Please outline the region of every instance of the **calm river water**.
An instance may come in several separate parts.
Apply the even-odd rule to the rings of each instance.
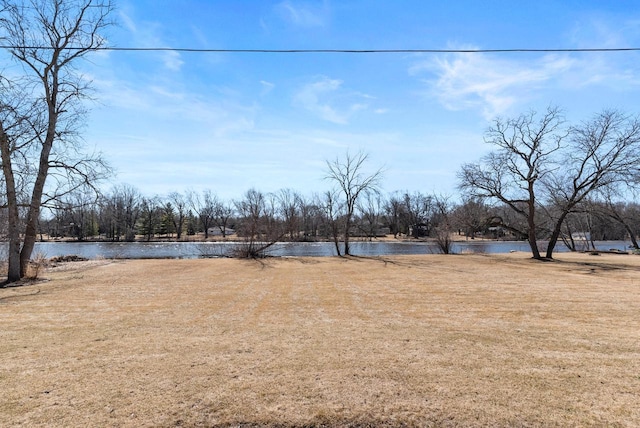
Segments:
[[[90,259],[103,258],[141,259],[146,258],[194,258],[224,256],[229,254],[238,243],[226,242],[217,242],[197,243],[187,242],[123,243],[101,242],[82,243],[78,242],[38,242],[34,251],[34,255],[39,253],[49,258],[57,256],[76,255]],[[353,255],[370,256],[412,254],[435,254],[440,252],[434,244],[421,242],[352,242],[352,251]],[[336,254],[333,243],[327,242],[318,243],[277,243],[269,249],[268,254],[272,256],[331,256]],[[479,253],[507,253],[513,251],[530,251],[528,244],[524,242],[500,241],[466,241],[454,243],[453,248],[454,253],[472,252]],[[626,250],[629,243],[621,241],[596,241],[596,248],[603,250],[615,249]],[[564,245],[557,244],[556,251],[568,251]],[[542,242],[540,248],[546,248]]]

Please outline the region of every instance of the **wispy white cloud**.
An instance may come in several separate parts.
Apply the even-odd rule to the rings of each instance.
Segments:
[[[135,85],[124,81],[116,80],[94,79],[94,84],[99,94],[101,102],[107,109],[114,108],[122,110],[122,114],[128,116],[142,114],[150,121],[166,124],[173,121],[183,123],[186,128],[191,127],[206,128],[209,135],[216,136],[228,135],[233,133],[252,129],[254,125],[253,121],[257,108],[252,105],[244,105],[230,97],[212,97],[204,95],[157,84]]]
[[[368,95],[350,91],[343,88],[343,81],[336,79],[331,79],[325,76],[321,76],[315,81],[305,85],[294,95],[294,104],[303,108],[313,113],[324,120],[338,124],[347,124],[352,116],[356,113],[365,110],[369,109],[369,104],[362,101],[373,98]]]
[[[575,91],[598,86],[620,91],[630,86],[639,87],[640,83],[636,65],[640,55],[628,52],[623,56],[607,53],[590,52],[585,54],[579,53],[551,53],[537,56],[532,54],[511,56],[479,53],[463,53],[449,54],[417,62],[409,68],[409,74],[422,79],[429,88],[429,96],[438,100],[441,105],[450,110],[479,110],[485,118],[491,118],[534,101],[552,102],[558,91]],[[624,25],[624,30],[615,30],[598,20],[588,21],[588,33],[596,32],[601,43],[592,41],[585,46],[575,43],[579,47],[617,47],[635,45],[624,42],[630,38],[637,41],[640,30],[633,30],[629,24]],[[584,40],[585,27],[576,27],[570,38]],[[473,46],[461,46],[466,49],[473,49]]]
[[[268,94],[274,89],[275,85],[276,84],[263,80],[260,81],[260,82],[262,89],[260,93],[261,96],[264,96]]]
[[[132,33],[136,33],[137,31],[137,27],[134,21],[130,16],[130,14],[122,10],[118,13],[119,20],[122,24],[123,28]]]
[[[164,53],[162,60],[166,68],[172,71],[179,71],[184,63],[179,53],[174,51],[169,51]]]
[[[328,8],[326,2],[324,2],[320,5],[315,5],[310,3],[296,2],[290,0],[286,0],[275,5],[275,10],[282,18],[296,26],[308,28],[321,27],[325,25],[328,18]]]
[[[554,77],[572,68],[574,64],[569,57],[546,57],[541,60],[527,63],[506,59],[499,59],[488,55],[475,53],[461,53],[449,55],[415,65],[409,69],[411,75],[419,75],[426,71],[435,74],[435,79],[428,80],[432,91],[442,105],[451,110],[480,109],[485,117],[492,117],[506,111],[514,105],[532,96],[535,90]]]

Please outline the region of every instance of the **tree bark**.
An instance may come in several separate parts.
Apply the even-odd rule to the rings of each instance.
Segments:
[[[541,259],[541,258],[537,242],[536,226],[535,215],[535,206],[536,202],[535,195],[534,182],[530,180],[528,186],[529,190],[528,213],[527,217],[528,231],[528,239],[529,243],[532,253],[533,259]]]
[[[349,237],[351,225],[351,220],[348,215],[348,217],[345,222],[344,239],[344,255],[346,256],[351,254]]]
[[[48,174],[49,166],[49,159],[50,155],[56,135],[56,130],[58,122],[58,79],[57,72],[58,68],[54,66],[51,77],[52,81],[50,88],[46,73],[43,78],[43,83],[45,87],[46,99],[48,106],[48,117],[47,130],[40,154],[38,170],[31,197],[25,230],[24,242],[20,254],[20,266],[21,276],[24,277],[37,239],[37,226],[40,213],[44,188]],[[55,52],[53,57],[56,58]]]
[[[562,225],[569,211],[567,210],[561,214],[557,221],[550,237],[546,253],[546,258],[552,259],[554,249],[560,235]]]
[[[2,123],[0,123],[0,148],[3,172],[5,180],[8,214],[8,267],[7,282],[9,283],[17,281],[21,278],[20,253],[19,212],[18,208],[15,181],[12,166],[10,144],[9,138],[4,129]]]

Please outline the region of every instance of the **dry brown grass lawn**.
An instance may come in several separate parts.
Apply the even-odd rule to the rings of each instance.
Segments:
[[[402,256],[379,259],[272,259],[262,262],[227,259],[78,263],[44,272],[47,281],[0,291],[0,426],[258,426],[262,425],[295,426],[640,426],[640,256],[559,254],[556,263],[533,262],[523,253],[500,256]]]

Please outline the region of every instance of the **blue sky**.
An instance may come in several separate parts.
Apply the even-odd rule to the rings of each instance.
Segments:
[[[462,163],[478,160],[490,148],[483,141],[483,133],[495,116],[512,116],[553,105],[562,106],[569,121],[581,121],[604,108],[617,108],[636,115],[640,90],[640,52],[609,53],[329,54],[126,52],[107,51],[93,55],[83,69],[94,81],[97,103],[93,105],[84,136],[88,146],[101,151],[118,173],[113,182],[132,184],[146,195],[209,189],[223,198],[236,198],[252,187],[267,193],[289,187],[307,195],[328,189],[331,184],[324,180],[325,160],[360,150],[369,153],[371,170],[384,167],[384,191],[403,190],[456,195],[456,173]],[[447,49],[640,47],[640,9],[636,1],[414,1],[328,0],[324,1],[212,0],[119,0],[115,17],[119,24],[106,34],[111,47],[172,47],[214,49]]]

